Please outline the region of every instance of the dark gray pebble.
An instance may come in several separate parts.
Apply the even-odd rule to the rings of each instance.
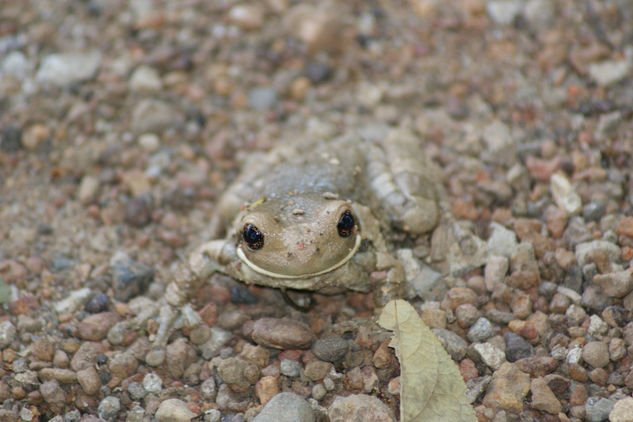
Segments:
[[[115,264],[112,271],[114,279],[115,298],[120,301],[127,302],[132,298],[143,293],[153,279],[154,273],[153,269],[141,263],[131,260],[125,260]]]
[[[506,332],[504,337],[506,345],[506,359],[510,362],[514,362],[520,359],[532,356],[534,352],[532,345],[520,336],[514,333],[510,332]]]
[[[336,336],[327,337],[318,339],[314,342],[311,349],[315,356],[324,361],[335,363],[343,358],[349,349],[349,342],[341,337]]]

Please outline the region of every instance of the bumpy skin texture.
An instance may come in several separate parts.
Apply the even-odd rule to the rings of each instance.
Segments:
[[[348,289],[359,291],[369,291],[369,273],[376,270],[387,270],[387,278],[378,291],[381,303],[399,295],[404,276],[400,263],[390,255],[383,232],[395,228],[415,234],[427,232],[435,226],[439,215],[435,187],[438,172],[425,157],[419,140],[408,132],[394,129],[384,139],[370,140],[349,136],[323,142],[284,144],[266,154],[254,155],[245,165],[242,172],[220,200],[214,224],[218,232],[227,227],[225,238],[202,244],[190,257],[188,265],[182,267],[169,287],[166,296],[168,303],[178,306],[186,302],[190,293],[212,272],[219,271],[249,284],[333,293]],[[241,234],[248,225],[255,227],[263,237],[263,245],[256,248],[249,247]],[[336,226],[345,212],[352,214],[355,224],[349,235],[342,236]]]

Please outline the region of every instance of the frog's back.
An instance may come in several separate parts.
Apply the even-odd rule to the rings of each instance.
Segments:
[[[364,167],[364,156],[359,149],[359,145],[347,141],[339,141],[322,144],[313,149],[300,152],[294,157],[277,165],[270,173],[261,179],[262,183],[261,196],[268,198],[276,198],[290,194],[294,196],[298,195],[315,193],[320,194],[331,193],[342,199],[358,200],[359,193],[365,190],[363,175]]]

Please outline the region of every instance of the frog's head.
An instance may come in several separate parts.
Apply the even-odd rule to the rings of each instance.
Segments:
[[[316,195],[293,195],[258,202],[247,210],[236,225],[237,247],[237,254],[242,261],[257,273],[274,278],[289,279],[307,278],[327,273],[341,266],[350,260],[358,249],[361,242],[360,226],[350,202]]]

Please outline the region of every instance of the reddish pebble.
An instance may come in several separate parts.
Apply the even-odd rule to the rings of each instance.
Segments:
[[[475,363],[471,360],[465,357],[459,364],[459,369],[463,379],[466,381],[478,377],[478,372]]]
[[[34,296],[30,295],[25,295],[10,303],[9,308],[9,313],[13,315],[22,315],[38,309],[39,305],[38,299]]]
[[[217,305],[212,302],[208,302],[199,312],[199,314],[202,319],[208,326],[212,326],[216,323],[217,319]]]
[[[619,235],[623,235],[629,237],[633,237],[633,216],[626,216],[621,219],[616,229],[616,233]]]

